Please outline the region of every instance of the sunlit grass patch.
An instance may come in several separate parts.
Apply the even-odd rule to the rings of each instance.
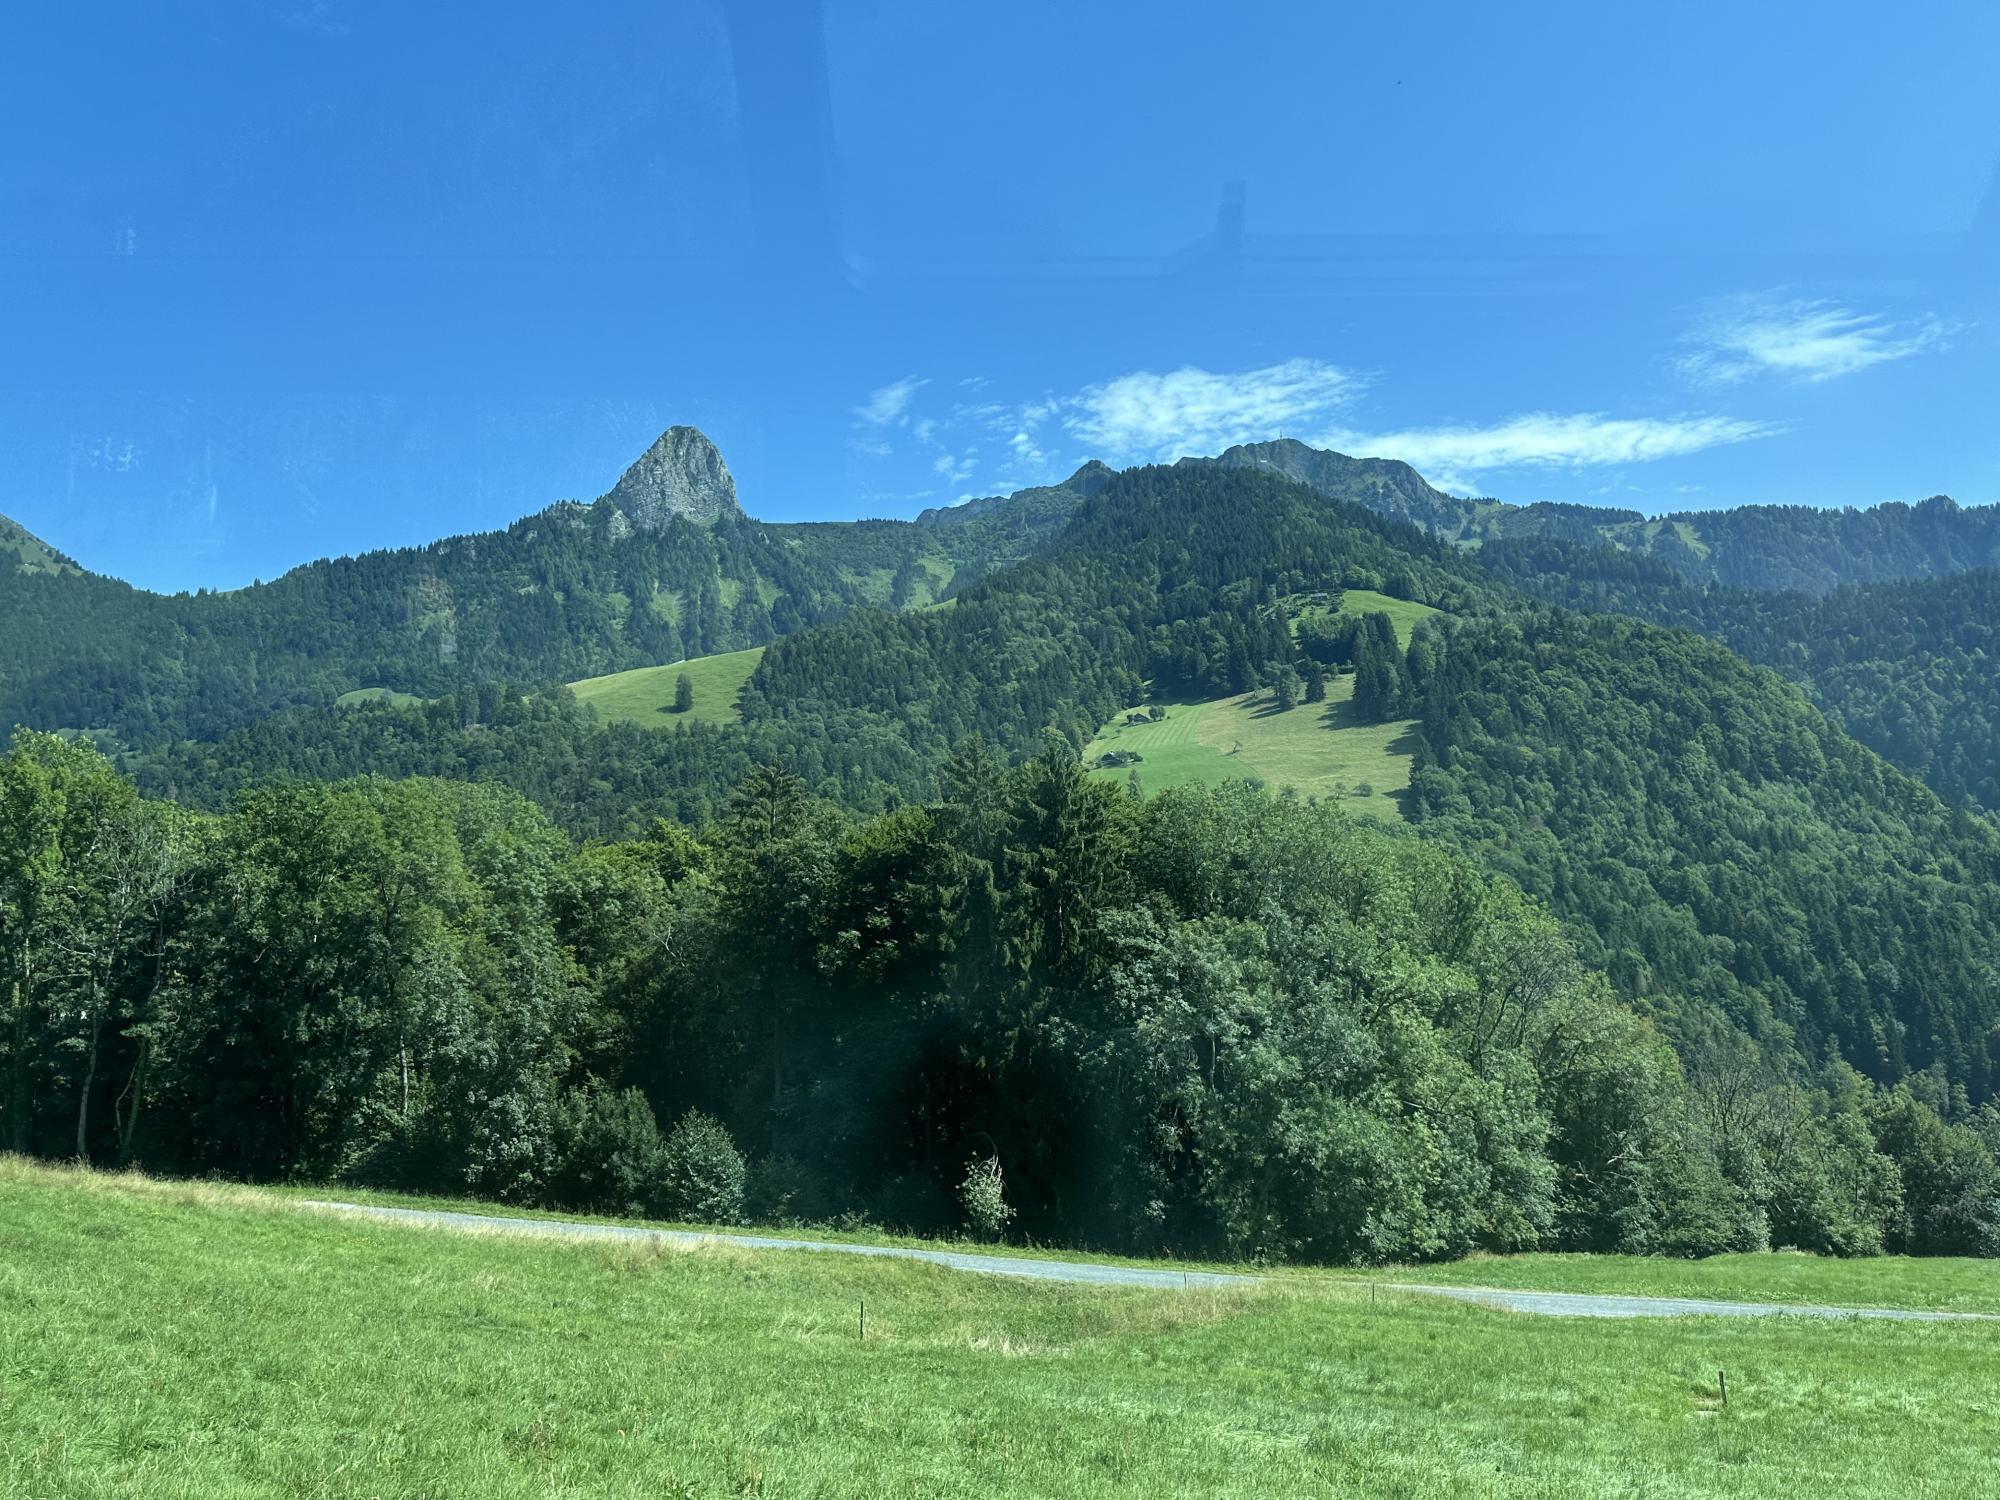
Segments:
[[[1135,765],[1103,767],[1096,774],[1127,778],[1136,770],[1142,791],[1151,794],[1186,785],[1212,785],[1235,779],[1257,779],[1274,790],[1291,788],[1300,795],[1335,800],[1355,812],[1391,820],[1401,817],[1401,796],[1408,788],[1415,748],[1413,720],[1363,725],[1352,712],[1352,677],[1330,678],[1327,701],[1277,710],[1265,690],[1198,702],[1164,704],[1164,720],[1128,724],[1127,717],[1144,709],[1125,709],[1112,718],[1083,752],[1087,766],[1109,752],[1136,752],[1143,758]]]
[[[593,706],[603,720],[629,722],[655,728],[672,727],[691,722],[730,726],[739,722],[738,697],[764,652],[762,646],[652,667],[640,668],[572,683],[569,687],[579,701]],[[673,711],[677,682],[684,673],[693,687],[693,706],[683,714]]]

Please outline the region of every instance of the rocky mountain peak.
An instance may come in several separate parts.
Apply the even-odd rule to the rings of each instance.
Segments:
[[[675,515],[701,525],[711,525],[721,518],[743,516],[732,476],[718,449],[699,429],[678,424],[666,430],[602,498],[622,514],[636,529],[659,530]]]
[[[1104,487],[1116,475],[1116,471],[1099,459],[1089,459],[1064,482],[1064,486],[1080,495],[1088,497]]]

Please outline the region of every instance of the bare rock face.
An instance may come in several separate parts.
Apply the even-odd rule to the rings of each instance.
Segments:
[[[625,473],[603,498],[639,530],[658,530],[677,515],[700,525],[711,525],[725,516],[742,516],[731,474],[714,444],[696,428],[678,425],[668,429]]]

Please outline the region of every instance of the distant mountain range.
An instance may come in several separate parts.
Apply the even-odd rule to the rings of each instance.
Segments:
[[[1059,483],[925,511],[916,520],[765,524],[746,514],[724,457],[697,428],[672,426],[594,503],[563,502],[500,531],[308,564],[250,589],[162,597],[91,573],[11,521],[0,520],[0,721],[97,733],[128,746],[214,737],[283,709],[322,705],[363,689],[431,697],[481,684],[564,681],[765,644],[863,608],[914,609],[957,597],[979,580],[1037,553],[1113,482],[1115,471],[1093,460]],[[1349,457],[1284,438],[1179,461],[1181,470],[1260,471],[1423,531],[1475,557],[1488,547],[1511,585],[1551,599],[1592,550],[1643,560],[1680,587],[1826,592],[1844,585],[1941,578],[2000,565],[2000,507],[1962,508],[1945,497],[1860,511],[1756,506],[1646,518],[1632,511],[1452,496],[1399,460]],[[1877,742],[1913,769],[1958,762],[1937,784],[1955,796],[1990,783],[1981,766],[1921,745],[1900,754],[1894,733]],[[1630,609],[1741,640],[1683,601]],[[1810,683],[1814,670],[1765,645],[1757,656]],[[1954,665],[1954,683],[1982,680],[1983,656]],[[1557,543],[1571,550],[1526,564],[1521,547]],[[1919,703],[1911,713],[1950,718]]]

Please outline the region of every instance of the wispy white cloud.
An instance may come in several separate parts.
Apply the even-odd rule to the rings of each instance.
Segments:
[[[1367,431],[1348,410],[1371,383],[1368,377],[1324,361],[1300,358],[1236,372],[1217,372],[1190,365],[1165,373],[1135,370],[1067,393],[1046,393],[1031,400],[998,401],[982,391],[924,409],[919,394],[926,383],[913,377],[879,389],[856,412],[855,451],[887,457],[891,428],[914,439],[940,486],[980,492],[999,493],[1050,482],[1092,456],[1119,465],[1216,454],[1234,444],[1290,435],[1353,455],[1402,458],[1447,488],[1478,488],[1481,476],[1509,470],[1605,468],[1667,459],[1763,437],[1778,430],[1763,422],[1718,415],[1615,416],[1602,412],[1529,412],[1490,422]]]
[[[1437,483],[1458,487],[1481,472],[1528,467],[1587,467],[1656,461],[1766,436],[1778,430],[1768,424],[1721,416],[1681,416],[1662,418],[1618,418],[1599,413],[1536,412],[1485,425],[1423,427],[1371,435],[1347,431],[1327,432],[1317,444],[1355,455],[1397,458],[1413,465]]]
[[[849,441],[850,450],[860,455],[877,459],[890,457],[896,450],[887,437],[891,429],[907,429],[911,427],[910,407],[918,392],[931,382],[923,378],[909,376],[873,390],[864,402],[852,411],[854,432]],[[919,442],[927,446],[935,446],[930,439],[936,422],[924,421],[916,424],[914,431]]]
[[[855,409],[855,416],[860,422],[877,427],[889,426],[905,420],[908,409],[917,392],[930,382],[916,377],[907,377],[873,390],[863,405]]]
[[[1296,359],[1252,370],[1223,374],[1189,366],[1163,374],[1139,370],[1093,386],[1058,404],[1064,429],[1111,462],[1170,460],[1189,454],[1211,454],[1234,444],[1292,434],[1319,426],[1357,395],[1367,382],[1362,377],[1320,360]]]
[[[1705,384],[1735,383],[1758,374],[1816,382],[1829,380],[1944,345],[1957,328],[1931,315],[1900,322],[1824,300],[1798,300],[1768,293],[1731,297],[1708,308],[1685,337],[1690,349],[1675,362],[1684,377]]]
[[[954,454],[948,451],[939,452],[934,459],[932,465],[933,472],[948,484],[955,485],[964,483],[978,468],[977,446],[967,449],[961,454]]]

